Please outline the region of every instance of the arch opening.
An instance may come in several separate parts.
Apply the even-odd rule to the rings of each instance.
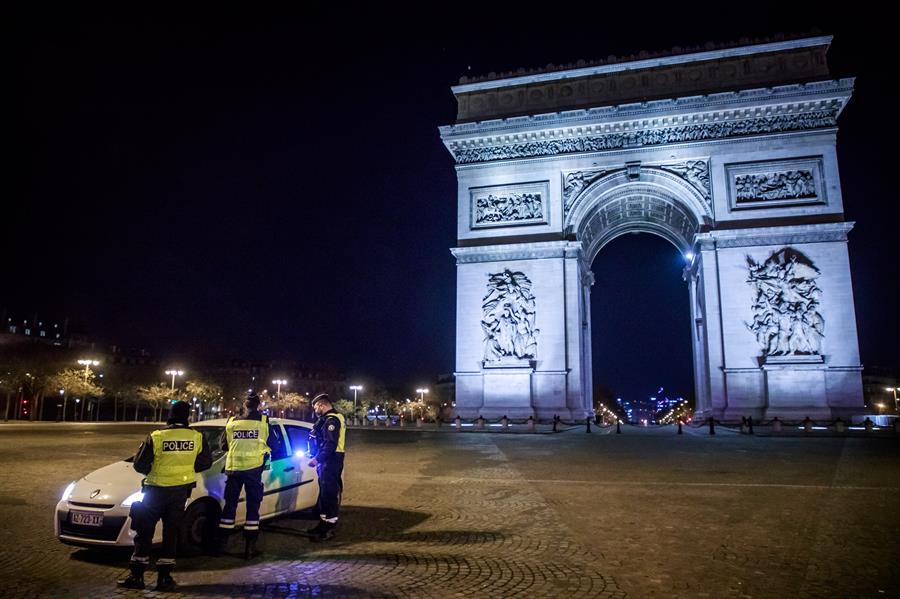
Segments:
[[[646,420],[650,424],[695,404],[694,371],[691,338],[691,315],[689,294],[681,275],[684,263],[681,247],[663,234],[636,228],[629,230],[622,230],[608,240],[592,259],[591,266],[595,281],[590,294],[591,330],[590,334],[593,401],[595,409],[602,413],[600,405],[626,415],[631,422]]]

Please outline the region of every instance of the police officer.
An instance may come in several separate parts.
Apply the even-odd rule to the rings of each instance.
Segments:
[[[314,542],[329,540],[334,536],[338,518],[341,494],[343,489],[342,474],[344,462],[345,440],[345,421],[343,415],[335,411],[328,395],[323,393],[316,396],[313,400],[313,407],[318,418],[311,433],[311,439],[314,443],[315,452],[308,465],[317,468],[319,487],[318,505],[320,516],[320,522],[308,532]]]
[[[148,566],[151,547],[157,522],[162,518],[163,528],[162,548],[157,563],[157,591],[172,591],[177,586],[171,575],[174,568],[178,533],[184,513],[185,504],[196,484],[196,473],[210,468],[212,461],[211,452],[201,433],[188,427],[190,405],[180,400],[172,405],[167,427],[152,432],[140,447],[133,463],[134,470],[147,476],[143,482],[143,499],[132,504],[130,514],[132,519],[131,528],[135,530],[134,549],[130,564],[130,575],[117,583],[124,588],[144,589],[144,573]]]
[[[227,452],[225,468],[227,479],[224,493],[225,503],[219,524],[220,534],[220,547],[223,543],[226,534],[235,528],[235,516],[241,488],[245,488],[246,502],[246,518],[243,531],[245,542],[245,560],[254,552],[259,533],[259,510],[263,495],[262,472],[269,467],[270,448],[274,443],[267,415],[259,413],[260,398],[252,391],[245,402],[246,412],[244,416],[229,418],[226,425],[224,447]]]

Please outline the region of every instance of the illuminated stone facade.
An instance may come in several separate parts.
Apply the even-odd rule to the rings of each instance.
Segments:
[[[586,416],[591,410],[590,297],[593,259],[609,241],[627,232],[650,232],[670,241],[683,252],[690,301],[697,411],[721,418],[754,417],[825,418],[857,412],[862,408],[861,370],[846,240],[852,224],[844,220],[835,147],[838,116],[852,95],[853,79],[830,80],[824,59],[830,37],[817,37],[463,83],[453,88],[459,104],[458,124],[440,128],[442,139],[458,165],[457,296],[456,403],[463,417]],[[734,68],[744,76],[727,76]]]

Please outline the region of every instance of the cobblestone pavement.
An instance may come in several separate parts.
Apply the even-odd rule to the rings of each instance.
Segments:
[[[133,451],[148,429],[143,425],[0,425],[0,580],[0,595],[16,597],[154,597],[158,596],[345,597],[798,597],[897,596],[900,582],[900,438],[759,438],[725,433],[711,438],[694,429],[676,437],[672,429],[640,430],[627,427],[621,436],[604,429],[538,435],[437,431],[356,429],[349,432],[344,508],[338,537],[326,544],[311,544],[302,532],[314,523],[307,514],[280,518],[263,526],[263,555],[244,562],[238,536],[223,557],[181,558],[177,566],[178,594],[115,590],[114,580],[125,573],[129,552],[93,552],[63,546],[52,537],[52,512],[60,493],[70,480]]]

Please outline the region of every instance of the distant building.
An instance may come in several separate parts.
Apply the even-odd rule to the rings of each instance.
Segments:
[[[863,393],[866,407],[873,413],[898,413],[898,407],[894,397],[900,396],[900,378],[895,370],[875,366],[867,367],[862,377],[863,385]]]

